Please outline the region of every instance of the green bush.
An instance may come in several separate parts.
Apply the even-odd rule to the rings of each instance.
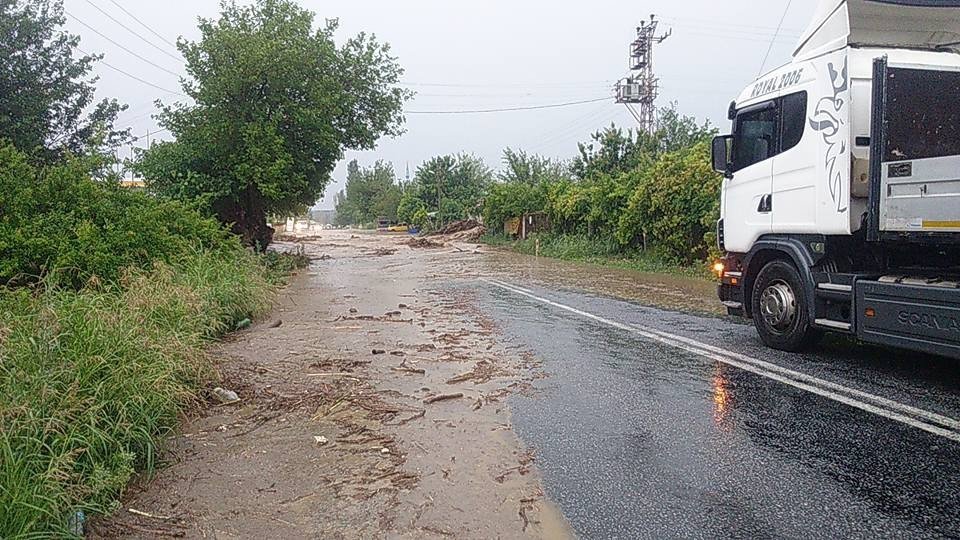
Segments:
[[[620,219],[616,235],[623,246],[636,246],[646,234],[646,241],[669,258],[682,264],[689,264],[707,258],[709,247],[706,236],[714,230],[713,224],[718,217],[721,180],[710,164],[709,144],[703,142],[688,148],[662,155],[648,170],[644,171],[642,180],[638,182]]]
[[[77,289],[95,277],[102,281],[111,282],[119,278],[122,270],[131,267],[149,269],[156,260],[171,262],[198,249],[219,249],[233,242],[220,225],[179,203],[159,200],[147,194],[129,191],[112,184],[90,180],[88,163],[76,159],[61,165],[38,168],[29,163],[25,155],[8,145],[0,146],[0,284],[16,285],[44,281]]]
[[[0,538],[66,536],[68,519],[77,509],[90,513],[109,512],[135,470],[154,468],[160,442],[177,424],[179,414],[196,398],[194,392],[212,374],[203,347],[209,340],[233,328],[238,320],[262,314],[269,306],[273,292],[266,270],[255,256],[238,248],[196,252],[182,257],[175,265],[159,262],[150,270],[124,271],[116,286],[77,290],[49,287],[37,291],[0,289]]]
[[[489,231],[502,232],[505,222],[512,218],[520,217],[527,213],[544,211],[548,207],[547,183],[541,183],[535,184],[516,182],[510,183],[496,183],[491,185],[484,203],[484,223]]]

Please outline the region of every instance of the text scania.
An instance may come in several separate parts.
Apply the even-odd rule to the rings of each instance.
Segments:
[[[756,97],[780,90],[784,88],[798,84],[802,78],[803,68],[786,73],[778,77],[772,77],[756,84],[750,97]]]
[[[902,311],[898,315],[898,322],[903,325],[918,327],[922,327],[930,329],[956,332],[960,333],[960,323],[956,318],[941,316],[941,317],[931,314]]]

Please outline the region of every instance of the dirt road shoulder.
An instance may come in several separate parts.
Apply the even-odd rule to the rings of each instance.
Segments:
[[[544,498],[533,456],[513,434],[505,398],[514,392],[525,392],[538,372],[535,359],[501,343],[494,324],[475,310],[471,291],[430,278],[436,260],[391,237],[359,236],[338,232],[304,243],[316,262],[287,288],[275,315],[213,350],[224,388],[238,393],[239,402],[211,405],[174,436],[157,477],[133,488],[114,517],[93,523],[93,537],[281,538],[426,537],[567,537],[565,521]]]

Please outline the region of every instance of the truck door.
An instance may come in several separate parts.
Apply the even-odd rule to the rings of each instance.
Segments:
[[[772,232],[772,158],[776,153],[778,141],[778,116],[777,99],[739,110],[734,121],[731,167],[733,177],[726,180],[724,201],[725,247],[728,252],[747,252],[759,236]]]
[[[808,99],[806,90],[784,96],[779,100],[780,132],[779,148],[773,162],[773,233],[809,233],[816,232],[817,186],[816,182],[815,161],[810,157],[817,154],[815,137],[803,138],[807,124]]]

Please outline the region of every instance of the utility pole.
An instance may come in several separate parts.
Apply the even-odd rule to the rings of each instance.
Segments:
[[[442,229],[444,225],[443,221],[442,206],[442,189],[441,191],[442,183],[442,178],[438,177],[437,182],[437,194],[438,214],[439,228]]]
[[[657,36],[659,21],[652,14],[649,22],[642,22],[637,29],[637,38],[630,46],[629,67],[631,74],[617,82],[617,103],[624,104],[637,121],[642,131],[652,133],[656,126],[656,107],[655,102],[659,94],[659,80],[655,75],[653,62],[655,45],[660,44],[672,35],[672,28],[667,33]]]

